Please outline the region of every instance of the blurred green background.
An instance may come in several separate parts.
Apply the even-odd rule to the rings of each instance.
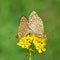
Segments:
[[[25,55],[26,55],[26,50],[23,49],[16,45],[18,41],[15,36],[16,36],[18,29],[19,24],[21,16],[26,16],[28,19],[29,14],[33,11],[36,11],[42,19],[44,23],[45,31],[46,31],[48,40],[47,41],[47,47],[46,45],[47,51],[45,53],[39,54],[38,53],[33,56],[33,60],[60,60],[60,0],[0,0],[0,60],[28,60]]]

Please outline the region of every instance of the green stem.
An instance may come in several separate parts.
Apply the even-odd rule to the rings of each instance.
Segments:
[[[31,49],[29,49],[29,60],[32,60],[32,56]]]

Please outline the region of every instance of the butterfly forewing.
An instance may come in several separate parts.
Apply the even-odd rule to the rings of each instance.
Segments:
[[[30,30],[28,26],[28,20],[24,17],[22,17],[20,23],[17,36],[19,37],[17,38],[20,38],[26,35],[30,32]]]
[[[29,19],[29,27],[32,31],[33,32],[36,34],[41,35],[43,35],[44,31],[43,23],[40,17],[39,17],[35,11],[34,11],[30,14]]]

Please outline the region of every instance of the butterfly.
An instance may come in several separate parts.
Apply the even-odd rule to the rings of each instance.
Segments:
[[[44,28],[42,20],[34,10],[30,15],[28,20],[25,16],[24,18],[24,16],[21,18],[19,27],[17,37],[19,39],[24,36],[28,35],[30,33],[36,34],[40,37],[44,37],[43,36],[45,37],[46,35],[44,31]]]

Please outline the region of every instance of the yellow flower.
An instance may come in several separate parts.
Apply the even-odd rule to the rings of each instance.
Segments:
[[[26,48],[29,49],[29,46],[32,44],[27,40],[27,36],[26,36],[22,38],[21,38],[17,44],[18,45],[22,47],[22,48]]]
[[[35,38],[33,42],[35,47],[39,53],[42,53],[42,51],[45,52],[46,51],[45,47],[46,43],[46,38],[44,37],[37,37],[36,40]]]
[[[17,45],[22,47],[23,48],[30,49],[31,47],[32,42],[33,43],[36,49],[39,53],[45,52],[46,50],[45,46],[46,44],[46,37],[40,37],[35,34],[30,33],[29,35],[28,33],[28,35],[21,38],[17,44]]]

